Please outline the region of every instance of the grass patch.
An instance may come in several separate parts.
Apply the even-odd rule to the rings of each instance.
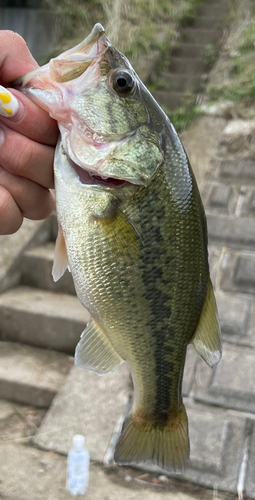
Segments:
[[[102,23],[106,30],[106,34],[116,48],[128,57],[139,75],[149,86],[150,90],[162,90],[167,89],[167,84],[160,75],[168,66],[168,54],[171,48],[179,44],[179,27],[190,25],[195,21],[198,7],[204,0],[141,0],[60,0],[45,0],[45,4],[49,9],[59,13],[59,30],[61,34],[57,44],[49,57],[53,57],[78,43],[87,36],[96,22]],[[193,99],[184,98],[182,105],[173,112],[165,110],[179,132],[188,126],[191,121],[197,114],[197,109],[194,105]],[[47,62],[49,58],[48,54],[41,63]],[[213,57],[209,50],[208,60]]]
[[[59,30],[61,34],[55,49],[52,53],[52,57],[81,41],[90,31],[96,22],[102,23],[106,30],[106,34],[114,45],[129,58],[139,75],[139,64],[142,58],[149,58],[153,52],[159,52],[161,61],[178,38],[178,24],[186,23],[195,18],[197,7],[203,0],[154,0],[60,0],[44,0],[46,8],[59,13]]]
[[[193,119],[198,116],[201,112],[194,102],[194,96],[188,95],[182,99],[181,105],[177,108],[175,110],[171,111],[164,107],[163,108],[164,111],[170,119],[174,126],[177,132],[180,133],[188,127]]]
[[[225,72],[225,78],[218,84],[208,86],[207,90],[209,98],[213,101],[220,99],[222,100],[245,101],[249,102],[254,99],[255,93],[255,62],[254,58],[255,40],[255,1],[253,0],[252,5],[252,11],[250,17],[243,26],[239,36],[239,41],[232,55],[230,54],[230,60],[228,72]]]

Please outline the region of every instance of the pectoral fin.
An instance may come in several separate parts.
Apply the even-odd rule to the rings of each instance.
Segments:
[[[191,341],[191,342],[196,350],[211,368],[218,363],[221,357],[221,347],[220,328],[215,298],[211,281],[209,280],[206,298],[202,310],[199,322],[195,333]]]
[[[92,215],[92,221],[100,225],[102,233],[110,243],[115,252],[120,256],[127,256],[133,260],[137,260],[139,257],[140,250],[144,243],[139,233],[123,212],[114,204],[110,203],[104,213],[100,215]]]
[[[92,318],[84,331],[78,344],[75,351],[75,364],[80,367],[93,371],[100,375],[110,372],[116,369],[123,361],[111,344],[103,330],[97,325]]]
[[[54,260],[52,272],[52,275],[55,282],[59,280],[63,275],[68,267],[68,260],[65,242],[63,232],[61,227],[59,224],[58,234],[55,247],[54,256]]]

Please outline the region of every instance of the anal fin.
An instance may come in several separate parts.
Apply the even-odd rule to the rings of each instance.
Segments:
[[[218,313],[211,280],[208,283],[207,294],[203,306],[201,314],[197,328],[191,342],[196,350],[211,368],[218,363],[221,357],[222,351]]]
[[[103,330],[96,323],[92,318],[83,333],[75,351],[75,364],[80,367],[93,371],[100,375],[113,371],[123,362],[123,360],[114,349]]]

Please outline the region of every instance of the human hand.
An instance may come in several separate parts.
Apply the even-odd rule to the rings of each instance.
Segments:
[[[17,34],[11,31],[0,31],[0,164],[0,235],[15,233],[20,227],[24,217],[34,220],[44,219],[50,214],[55,205],[55,199],[49,188],[53,188],[54,184],[53,177],[53,162],[55,146],[57,141],[58,133],[57,123],[43,110],[33,103],[19,91],[9,88],[10,82],[34,69],[38,66],[28,49],[24,40]],[[2,102],[11,99],[10,103]]]

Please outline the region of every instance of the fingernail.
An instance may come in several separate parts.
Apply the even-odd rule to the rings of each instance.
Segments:
[[[15,96],[11,94],[11,92],[4,87],[0,85],[0,115],[4,117],[13,117],[17,112],[19,107],[19,103]]]

